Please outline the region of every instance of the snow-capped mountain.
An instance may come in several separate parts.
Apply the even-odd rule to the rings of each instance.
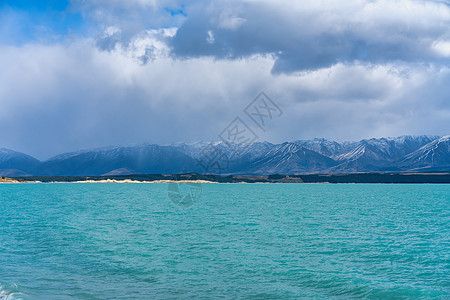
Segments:
[[[314,151],[330,158],[334,158],[350,150],[351,148],[351,143],[340,143],[321,138],[321,139],[316,138],[311,140],[298,140],[293,142],[304,147],[310,150]]]
[[[257,142],[250,145],[241,146],[234,144],[230,145],[223,142],[205,142],[176,144],[164,146],[151,144],[123,147],[108,147],[61,154],[43,162],[37,160],[25,154],[5,149],[0,149],[0,175],[13,176],[38,175],[100,175],[145,174],[169,174],[195,172],[202,173],[238,174],[276,174],[377,172],[390,171],[450,171],[450,136],[441,137],[431,136],[402,136],[395,138],[387,138],[367,139],[355,142],[337,142],[324,139],[300,140],[278,144],[273,144],[266,142]],[[204,167],[205,162],[214,163],[219,156],[223,165],[215,171]]]
[[[359,172],[382,171],[397,171],[399,170],[395,163],[399,159],[439,137],[423,136],[414,137],[408,136],[402,136],[395,138],[383,138],[362,140],[358,142],[351,142],[343,143],[343,147],[348,149],[346,152],[333,156],[334,159],[341,163],[329,170],[334,173]]]
[[[23,153],[18,152],[4,148],[0,148],[0,176],[23,176],[31,174],[39,164],[40,162],[36,159],[30,156]]]
[[[36,175],[95,175],[112,174],[116,175],[127,174],[134,174],[159,173],[166,174],[188,172],[197,172],[201,171],[193,158],[170,146],[148,145],[140,145],[142,146],[107,148],[105,149],[75,152],[56,156],[42,163],[36,172]]]
[[[435,140],[429,143],[417,150],[405,156],[398,164],[402,169],[422,171],[427,171],[440,170],[445,169],[450,170],[450,134],[441,138]]]
[[[249,163],[249,167],[246,172],[250,174],[273,174],[278,173],[282,174],[305,173],[309,173],[316,172],[330,168],[332,166],[336,165],[336,161],[317,152],[308,149],[296,143],[291,143],[287,142],[276,146],[261,156],[256,158]],[[240,172],[236,170],[238,174]]]

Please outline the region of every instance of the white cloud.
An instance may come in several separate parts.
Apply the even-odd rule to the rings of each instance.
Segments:
[[[450,57],[450,41],[435,41],[432,45],[432,49],[437,52],[437,54],[442,56],[445,57]]]
[[[448,68],[415,64],[338,64],[311,72],[301,72],[277,75],[270,72],[275,61],[271,55],[256,55],[240,59],[217,59],[210,57],[186,59],[175,58],[162,51],[154,53],[155,57],[144,66],[135,59],[142,53],[132,47],[103,51],[96,48],[94,40],[84,39],[65,45],[29,45],[25,47],[0,47],[0,63],[3,67],[0,77],[2,84],[0,91],[0,127],[9,129],[1,131],[2,146],[24,151],[42,158],[65,151],[108,145],[146,142],[167,143],[180,141],[217,140],[217,134],[237,115],[244,117],[242,110],[261,90],[266,91],[285,111],[283,117],[272,124],[266,134],[258,132],[262,139],[280,141],[321,136],[341,140],[386,135],[433,133],[443,135],[449,126],[448,82],[450,77]]]
[[[120,34],[121,31],[120,28],[119,28],[115,26],[107,26],[104,31],[103,37],[110,37],[115,35],[116,34]]]
[[[214,44],[214,36],[212,31],[210,29],[207,33],[207,39],[206,39],[208,43],[212,44],[213,42]]]

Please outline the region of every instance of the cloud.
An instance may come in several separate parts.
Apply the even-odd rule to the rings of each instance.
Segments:
[[[328,67],[340,62],[353,62],[386,63],[396,61],[414,62],[418,61],[429,62],[437,62],[443,59],[448,63],[447,46],[450,35],[450,8],[447,4],[440,2],[406,0],[398,1],[354,1],[343,3],[339,1],[213,1],[194,10],[180,27],[172,41],[173,53],[178,56],[185,57],[211,56],[219,58],[238,58],[259,53],[272,54],[277,58],[273,72],[289,72],[301,70],[311,70]],[[210,43],[209,35],[214,35],[214,43]]]
[[[203,57],[180,60],[163,51],[156,52],[155,57],[144,65],[137,60],[132,48],[116,48],[108,52],[98,49],[94,39],[82,39],[68,45],[29,45],[25,47],[0,47],[0,63],[3,67],[0,77],[2,84],[0,91],[0,126],[7,129],[0,132],[2,145],[44,158],[61,152],[107,145],[119,145],[145,142],[168,143],[183,141],[218,140],[217,134],[236,116],[240,116],[252,126],[243,113],[245,106],[262,90],[269,94],[285,112],[281,118],[270,124],[267,133],[257,132],[261,139],[281,141],[312,137],[326,137],[338,140],[387,135],[432,133],[443,135],[449,126],[450,105],[447,100],[450,73],[448,68],[422,65],[368,64],[338,64],[312,72],[299,72],[287,74],[273,74],[271,70],[275,62],[274,57],[258,55],[234,60]]]
[[[407,62],[448,63],[450,58],[448,46],[450,42],[450,7],[447,1],[406,0],[360,0],[343,3],[337,0],[329,1],[247,0],[191,1],[188,5],[176,0],[156,1],[150,0],[116,1],[89,1],[73,0],[72,8],[80,11],[98,24],[98,46],[104,50],[110,50],[118,45],[126,47],[145,31],[160,28],[177,28],[176,34],[165,41],[171,49],[172,55],[179,58],[187,58],[207,56],[223,59],[238,59],[257,54],[274,56],[276,60],[272,72],[279,73],[326,68],[338,63],[350,63],[357,62],[381,64],[398,61]]]
[[[122,144],[148,142],[169,143],[177,141],[213,140],[233,114],[242,109],[244,104],[256,94],[261,76],[254,76],[255,70],[270,69],[272,60],[260,57],[250,58],[244,63],[240,62],[216,61],[210,58],[178,61],[162,54],[144,65],[138,62],[128,48],[118,48],[109,52],[98,50],[94,40],[87,39],[66,45],[29,45],[25,47],[0,47],[0,62],[3,67],[0,77],[2,84],[0,91],[0,126],[7,129],[0,133],[2,145],[44,157],[64,151],[113,144]],[[249,87],[252,92],[251,96],[247,95]]]
[[[71,3],[72,10],[81,12],[85,19],[90,21],[93,25],[91,29],[91,35],[95,37],[98,41],[97,45],[103,50],[111,50],[118,45],[127,45],[138,36],[149,30],[178,26],[184,19],[183,4],[175,0],[165,0],[161,1],[151,0],[133,0],[127,1],[111,0],[95,0],[91,1],[77,0],[73,0]]]

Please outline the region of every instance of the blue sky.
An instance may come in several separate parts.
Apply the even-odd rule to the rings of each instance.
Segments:
[[[373,137],[423,134],[446,135],[450,126],[450,7],[448,1],[391,0],[371,0],[337,1],[239,0],[217,1],[137,0],[3,1],[0,7],[0,127],[9,129],[0,132],[0,146],[22,151],[43,159],[62,152],[108,145],[123,145],[147,142],[165,144],[184,142],[218,140],[217,135],[237,116],[242,116],[244,107],[261,91],[265,91],[286,113],[265,132],[257,132],[261,139],[276,142],[317,137],[339,140],[354,140]]]
[[[87,25],[80,12],[74,11],[70,9],[70,3],[67,1],[30,1],[15,0],[11,1],[3,1],[0,6],[1,16],[1,43],[8,44],[19,45],[32,42],[52,42],[59,41],[69,35],[85,35],[86,31]]]

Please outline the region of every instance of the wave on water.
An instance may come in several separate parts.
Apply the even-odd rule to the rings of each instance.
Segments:
[[[12,291],[12,290],[5,287],[4,285],[0,284],[0,300],[20,300],[23,298],[19,298],[15,297],[22,294],[23,293]],[[11,287],[12,289],[16,289],[18,288],[17,285],[13,284]]]
[[[3,288],[0,284],[0,300],[8,300],[9,298],[9,296],[5,290],[3,290]]]

